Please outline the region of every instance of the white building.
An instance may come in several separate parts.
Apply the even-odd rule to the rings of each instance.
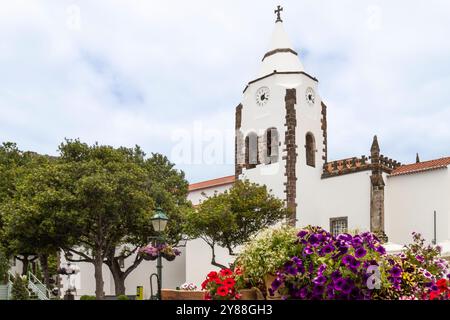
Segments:
[[[236,107],[235,116],[236,130],[235,175],[197,183],[190,185],[189,199],[195,204],[200,203],[205,197],[230,188],[236,179],[248,179],[254,182],[267,185],[274,195],[285,200],[287,207],[292,210],[291,222],[299,226],[318,225],[334,233],[350,230],[371,230],[387,236],[390,242],[404,244],[409,242],[413,231],[422,233],[426,239],[448,244],[450,237],[450,157],[404,165],[381,154],[381,149],[376,137],[368,145],[367,155],[332,161],[327,151],[327,107],[319,95],[318,80],[306,71],[283,29],[283,22],[278,16],[268,50],[264,55],[259,73],[245,88],[241,103]],[[201,239],[187,242],[182,255],[173,262],[164,262],[163,288],[174,288],[186,281],[201,284],[209,270],[217,269],[211,265],[211,250]],[[147,300],[150,296],[149,275],[156,271],[155,263],[144,261],[126,280],[127,294],[135,294],[137,286],[144,286],[144,295]],[[80,263],[81,271],[75,280],[78,296],[95,293],[95,285],[92,264]],[[114,295],[114,283],[111,274],[106,266],[103,270],[106,295]],[[216,248],[216,260],[225,265],[233,260],[224,248]],[[433,223],[435,210],[437,224]]]
[[[376,136],[368,145],[367,156],[357,156],[339,160],[331,160],[327,150],[327,107],[319,95],[318,80],[306,71],[285,32],[282,21],[278,16],[268,50],[265,54],[257,77],[248,83],[244,91],[241,103],[236,107],[235,116],[236,132],[235,175],[198,183],[191,185],[190,200],[197,205],[202,199],[201,194],[210,195],[231,187],[234,179],[245,179],[268,186],[275,196],[285,200],[287,207],[293,211],[291,222],[299,226],[318,225],[334,233],[350,230],[369,230],[388,236],[389,242],[403,244],[411,242],[412,231],[420,232],[429,241],[444,242],[450,238],[450,157],[422,162],[417,158],[416,163],[404,165],[383,155]],[[208,270],[213,269],[210,263],[210,249],[199,240],[188,243],[186,250],[186,280],[201,283]],[[224,249],[218,249],[218,261],[225,263],[233,261]],[[433,217],[436,210],[436,225]]]

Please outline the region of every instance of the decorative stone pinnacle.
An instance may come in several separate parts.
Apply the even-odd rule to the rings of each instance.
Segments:
[[[278,5],[276,10],[274,10],[274,12],[277,16],[277,18],[276,22],[283,22],[281,18],[281,11],[283,11],[283,7],[282,7],[279,5]]]
[[[380,152],[380,148],[378,142],[377,136],[375,135],[373,139],[373,142],[371,148],[371,153],[378,153]]]

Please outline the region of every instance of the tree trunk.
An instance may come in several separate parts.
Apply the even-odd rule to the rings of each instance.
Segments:
[[[218,267],[222,269],[227,269],[227,267],[226,266],[216,262],[215,257],[216,259],[215,250],[215,244],[210,244],[208,243],[210,246],[212,253],[211,265]]]
[[[48,288],[49,288],[50,284],[50,280],[48,264],[48,254],[39,254],[39,260],[42,270],[44,281],[45,286]]]
[[[28,275],[28,271],[29,265],[28,255],[24,255],[24,256],[23,260],[21,260],[23,265],[22,268],[22,274],[23,276],[27,276]]]
[[[97,251],[95,252],[94,261],[94,274],[95,278],[96,288],[95,292],[97,301],[98,300],[103,300],[104,294],[104,285],[102,269],[103,265],[103,260],[102,256],[101,251]]]
[[[123,273],[121,272],[119,273],[113,273],[113,276],[115,288],[115,295],[117,296],[126,294],[125,283],[125,278]]]
[[[115,288],[115,295],[117,296],[121,295],[125,295],[125,278],[126,278],[125,274],[122,270],[121,272],[120,266],[118,262],[114,257],[107,259],[109,260],[107,264],[112,274],[114,282]]]

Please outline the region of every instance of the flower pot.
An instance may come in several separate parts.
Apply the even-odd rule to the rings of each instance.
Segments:
[[[173,261],[176,257],[175,255],[163,254],[162,255],[165,259],[169,261]]]
[[[277,292],[279,291],[274,292],[273,295],[270,295],[270,293],[269,289],[271,289],[271,285],[272,283],[276,278],[276,276],[272,274],[267,274],[264,278],[264,280],[266,288],[266,299],[269,300],[281,300],[281,295]]]
[[[143,255],[143,259],[147,261],[153,261],[157,259],[158,257],[159,256],[147,255]]]
[[[161,292],[161,296],[162,300],[203,300],[205,295],[205,291],[198,291],[178,290],[166,289],[162,289]]]
[[[241,294],[241,299],[239,300],[264,300],[264,297],[260,290],[258,288],[252,287],[254,288],[247,289],[243,289],[239,290],[239,294]]]

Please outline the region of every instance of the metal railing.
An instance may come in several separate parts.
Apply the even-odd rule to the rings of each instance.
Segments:
[[[32,272],[28,272],[28,288],[37,296],[39,300],[50,300],[51,296],[51,293],[47,288]]]

